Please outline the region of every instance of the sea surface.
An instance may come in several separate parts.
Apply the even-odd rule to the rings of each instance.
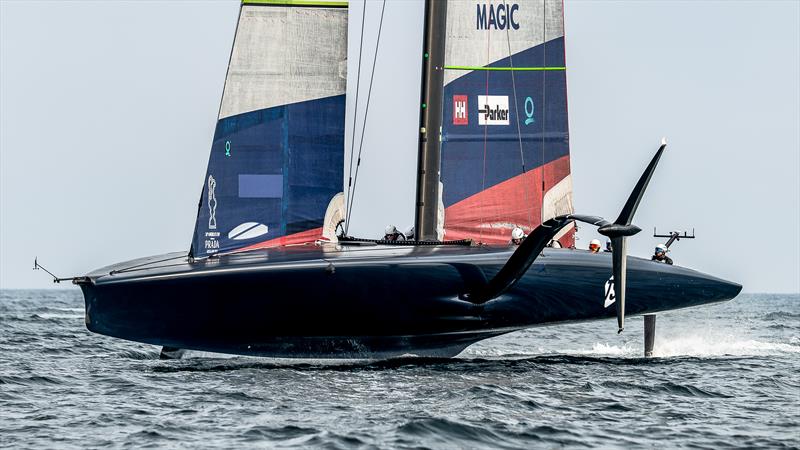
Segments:
[[[729,303],[659,314],[654,358],[642,358],[642,318],[630,317],[624,334],[617,336],[615,320],[532,329],[488,340],[473,346],[454,359],[401,359],[377,361],[296,361],[191,353],[181,360],[161,361],[156,347],[91,334],[84,327],[83,301],[78,289],[59,291],[0,291],[0,448],[168,447],[219,448],[279,447],[314,448],[388,448],[675,447],[706,448],[741,447],[800,448],[800,295],[741,295]]]

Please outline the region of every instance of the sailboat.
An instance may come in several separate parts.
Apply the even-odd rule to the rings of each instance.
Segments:
[[[640,230],[631,222],[667,144],[663,141],[614,221],[573,212],[568,125],[563,9],[562,0],[427,0],[424,4],[423,44],[419,56],[420,94],[417,174],[413,239],[396,242],[348,235],[355,189],[352,176],[361,162],[345,144],[348,75],[347,70],[348,50],[348,3],[340,1],[290,0],[242,0],[190,251],[143,258],[108,266],[74,279],[85,297],[86,325],[91,332],[164,347],[166,356],[184,349],[245,355],[302,358],[381,358],[405,355],[452,357],[480,340],[531,327],[615,317],[621,333],[626,315],[651,313],[725,301],[737,296],[742,286],[690,269],[627,256],[627,239]],[[600,255],[574,249],[575,222],[589,223],[613,241],[613,252]],[[519,226],[529,234],[519,246],[509,245],[511,230]]]

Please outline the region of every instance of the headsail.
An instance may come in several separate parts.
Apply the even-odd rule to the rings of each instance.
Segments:
[[[244,0],[242,3],[192,243],[192,254],[199,257],[227,251],[309,241],[322,237],[323,222],[328,206],[343,184],[344,132],[347,45],[347,3],[339,1]]]
[[[516,225],[531,230],[548,218],[572,212],[564,42],[563,9],[562,0],[498,1],[448,0],[441,155],[442,199],[445,207],[444,228],[446,240],[468,238],[485,243],[508,243],[511,229]],[[572,232],[560,237],[564,245],[572,245]]]

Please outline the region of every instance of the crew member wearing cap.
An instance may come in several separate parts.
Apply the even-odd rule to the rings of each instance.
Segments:
[[[666,255],[668,248],[663,244],[658,244],[655,248],[655,252],[651,259],[653,261],[659,262],[671,265],[673,265],[673,260]]]
[[[383,240],[388,241],[401,241],[405,240],[405,236],[397,230],[397,228],[393,225],[387,225],[385,229],[385,234]]]

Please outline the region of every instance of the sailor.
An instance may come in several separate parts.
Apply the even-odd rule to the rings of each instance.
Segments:
[[[651,259],[653,261],[664,263],[669,265],[673,265],[673,260],[666,255],[668,248],[663,244],[658,244],[655,248],[655,252]]]
[[[598,239],[594,239],[590,241],[589,250],[592,253],[599,253],[601,249],[601,245],[599,240]]]
[[[408,240],[412,240],[412,242],[415,238],[415,229],[413,225],[409,228],[408,228],[404,234],[405,234],[405,239]]]
[[[394,225],[387,225],[385,229],[385,234],[383,240],[388,241],[399,241],[406,240],[402,233],[400,233]]]
[[[524,232],[520,227],[515,227],[512,231],[510,244],[516,245],[520,245],[525,238],[527,237]]]
[[[547,247],[554,248],[562,248],[562,247],[561,243],[557,240],[555,239],[551,239],[549,243],[548,242]]]
[[[612,244],[609,238],[606,241],[605,248],[604,252],[612,252]]]

